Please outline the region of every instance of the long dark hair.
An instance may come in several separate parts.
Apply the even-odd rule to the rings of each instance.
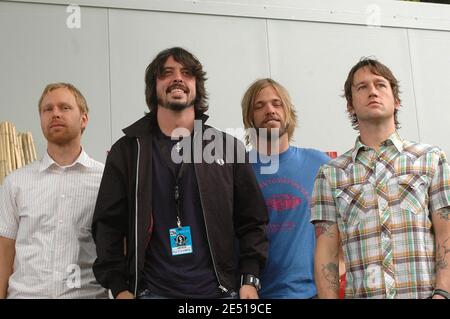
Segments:
[[[165,63],[171,55],[175,61],[181,64],[188,69],[194,76],[196,80],[196,97],[194,104],[195,113],[197,117],[203,114],[208,110],[207,99],[207,93],[205,88],[206,74],[203,70],[203,66],[202,65],[195,56],[186,50],[180,47],[173,47],[160,52],[148,66],[146,69],[145,78],[146,87],[145,90],[146,102],[149,108],[150,112],[155,112],[157,107],[156,79],[162,75]]]

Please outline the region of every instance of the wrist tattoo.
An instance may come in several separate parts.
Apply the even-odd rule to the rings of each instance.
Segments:
[[[436,251],[436,269],[439,270],[447,269],[448,267],[448,260],[447,262],[446,257],[450,252],[450,250],[448,242],[450,239],[450,237],[441,243],[438,243]]]
[[[328,284],[328,288],[333,291],[336,292],[340,291],[339,290],[339,269],[338,264],[333,263],[329,263],[326,265],[322,265],[322,273]]]

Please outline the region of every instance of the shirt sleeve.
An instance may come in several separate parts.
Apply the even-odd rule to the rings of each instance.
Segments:
[[[442,208],[450,206],[450,168],[448,163],[444,152],[440,151],[438,156],[439,156],[435,170],[429,189],[429,212],[435,212]]]
[[[337,218],[336,207],[334,199],[332,190],[324,172],[324,166],[322,166],[319,171],[315,181],[312,197],[311,206],[311,222],[320,221],[328,221],[337,222]]]
[[[19,216],[17,207],[12,183],[11,179],[8,175],[4,181],[3,185],[0,188],[0,236],[11,239],[15,240],[17,235],[18,228],[19,222]]]

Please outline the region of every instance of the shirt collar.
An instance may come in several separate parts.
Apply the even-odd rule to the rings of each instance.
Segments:
[[[395,132],[388,137],[387,140],[382,143],[382,147],[388,147],[389,145],[393,145],[397,151],[399,153],[403,151],[404,147],[404,141],[400,136],[396,130]],[[354,164],[356,161],[356,159],[360,159],[360,158],[363,154],[359,151],[366,151],[370,149],[370,148],[363,144],[360,139],[360,136],[358,136],[355,143],[354,149],[352,153],[352,157]]]
[[[72,164],[65,166],[66,168],[68,167],[72,167],[78,164],[83,166],[89,168],[93,167],[93,161],[88,155],[83,149],[78,157]],[[51,166],[62,167],[54,161],[48,153],[49,152],[45,152],[45,154],[41,160],[39,171],[41,172],[51,167]]]

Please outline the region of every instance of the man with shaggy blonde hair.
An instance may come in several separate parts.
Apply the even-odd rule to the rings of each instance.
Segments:
[[[269,213],[269,223],[267,227],[267,233],[269,240],[269,254],[268,261],[261,277],[261,298],[313,298],[316,294],[313,273],[313,255],[315,244],[314,227],[309,222],[310,214],[309,203],[315,176],[320,166],[330,159],[324,154],[316,150],[296,147],[291,145],[296,124],[296,112],[287,91],[282,85],[271,79],[261,79],[254,82],[247,90],[242,100],[242,110],[244,126],[248,131],[246,138],[247,144],[251,144],[255,148],[250,153],[250,158],[257,159],[253,164],[253,168],[266,202]],[[268,162],[276,164],[277,169],[269,174],[265,174],[263,169]]]

